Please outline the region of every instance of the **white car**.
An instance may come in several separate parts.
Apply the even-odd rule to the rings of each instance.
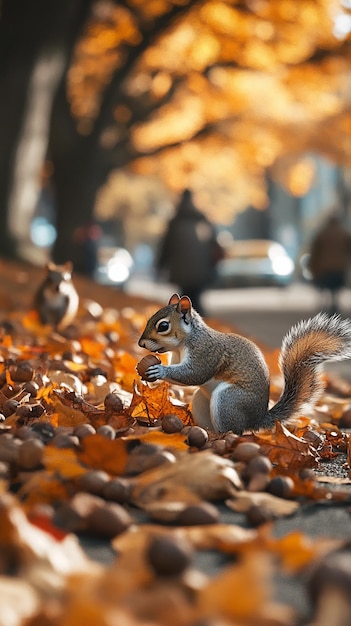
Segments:
[[[217,264],[217,281],[216,286],[223,287],[268,286],[285,286],[290,283],[294,275],[295,266],[293,261],[282,245],[276,242],[268,240],[238,240],[231,243],[225,247],[224,258]]]

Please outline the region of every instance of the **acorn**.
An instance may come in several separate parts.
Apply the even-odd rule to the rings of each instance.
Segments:
[[[152,537],[146,551],[147,561],[157,575],[162,577],[171,576],[177,576],[182,574],[191,564],[193,555],[193,551],[191,545],[185,540],[180,540],[177,536],[159,535]]]
[[[208,440],[208,434],[206,430],[199,426],[192,426],[189,431],[187,437],[187,441],[188,445],[194,447],[198,448],[202,448],[206,444]]]
[[[162,419],[162,428],[164,432],[169,433],[174,433],[179,432],[181,431],[183,427],[183,423],[181,419],[176,415],[171,413],[164,415]]]
[[[145,380],[144,376],[149,367],[153,365],[160,364],[161,362],[160,358],[156,355],[152,354],[149,354],[141,359],[141,360],[136,366],[136,370],[143,380]]]

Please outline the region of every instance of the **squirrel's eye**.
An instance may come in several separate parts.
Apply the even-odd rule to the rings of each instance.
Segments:
[[[167,320],[160,320],[157,325],[156,328],[157,332],[165,334],[165,333],[169,332],[170,328],[170,322]]]

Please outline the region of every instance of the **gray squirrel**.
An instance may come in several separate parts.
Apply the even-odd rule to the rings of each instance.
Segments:
[[[53,326],[57,330],[61,330],[69,325],[73,320],[77,314],[79,303],[79,297],[72,281],[72,263],[69,261],[62,265],[57,265],[51,262],[47,263],[45,277],[38,289],[34,298],[34,307],[38,314],[41,323]]]
[[[262,352],[253,341],[234,333],[224,333],[211,328],[193,308],[189,297],[174,294],[167,305],[151,316],[138,342],[139,346],[158,353],[172,352],[171,365],[156,364],[148,367],[143,378],[151,383],[159,379],[179,384],[199,387],[195,392],[192,402],[193,419],[198,425],[216,432],[232,431],[239,434],[248,429],[272,428],[276,420],[283,422],[295,416],[307,405],[314,405],[323,389],[319,374],[321,366],[325,361],[351,358],[351,323],[337,315],[330,316],[321,313],[292,327],[283,339],[279,362],[284,379],[284,389],[278,402],[268,411],[270,386],[269,371]]]

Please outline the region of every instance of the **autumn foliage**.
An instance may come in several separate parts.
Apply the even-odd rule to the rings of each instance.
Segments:
[[[77,45],[68,77],[68,94],[72,116],[82,134],[91,134],[110,104],[106,99],[115,84],[120,86],[109,125],[105,119],[102,141],[106,149],[118,155],[119,161],[133,173],[162,180],[169,189],[178,192],[187,186],[196,190],[198,202],[214,220],[229,222],[235,212],[250,205],[260,208],[267,206],[266,171],[295,196],[305,195],[313,183],[315,167],[309,153],[314,152],[325,155],[339,163],[347,164],[349,150],[347,139],[350,127],[350,110],[348,92],[350,57],[349,7],[346,3],[321,0],[255,2],[219,0],[168,2],[133,1],[105,4],[104,10],[94,11]],[[129,198],[123,187],[123,178],[119,178],[119,194]],[[99,204],[102,211],[109,211],[107,198]]]
[[[176,626],[194,626],[210,618],[219,623],[247,626],[307,623],[290,604],[276,601],[274,577],[310,577],[316,626],[320,624],[320,597],[330,597],[339,611],[346,601],[342,586],[334,588],[319,573],[332,562],[335,571],[343,567],[338,560],[343,543],[327,536],[314,539],[297,528],[278,537],[273,530],[276,521],[294,516],[311,503],[348,504],[350,500],[350,448],[349,435],[351,390],[347,382],[325,377],[325,393],[313,413],[300,416],[293,424],[277,424],[274,430],[243,434],[206,432],[192,422],[191,405],[192,389],[142,381],[135,367],[145,354],[137,348],[137,338],[153,305],[121,306],[116,292],[116,309],[104,308],[82,298],[77,320],[60,333],[40,324],[28,301],[26,309],[4,311],[1,319],[0,460],[0,591],[3,610],[11,613],[15,626],[72,626],[84,620],[89,624],[170,624]],[[94,539],[116,552],[111,564],[102,565],[87,556],[78,543]],[[200,552],[217,553],[225,562],[217,574],[205,573],[195,565]],[[272,371],[272,398],[277,396],[282,382],[276,371],[276,354],[264,351]],[[328,476],[328,461],[340,459],[338,477]]]

